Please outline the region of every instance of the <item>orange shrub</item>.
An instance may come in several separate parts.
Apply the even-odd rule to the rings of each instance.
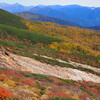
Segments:
[[[4,75],[0,75],[0,81],[3,81],[7,79],[8,78]]]
[[[33,81],[29,80],[22,80],[22,83],[25,84],[30,85],[34,85]]]
[[[5,100],[3,99],[11,98],[13,95],[11,92],[1,87],[0,88],[0,100]]]

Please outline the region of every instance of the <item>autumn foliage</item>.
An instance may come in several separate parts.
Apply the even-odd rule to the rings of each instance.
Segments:
[[[5,89],[1,87],[0,88],[0,100],[5,100],[3,99],[11,98],[13,95],[11,92],[6,89]]]

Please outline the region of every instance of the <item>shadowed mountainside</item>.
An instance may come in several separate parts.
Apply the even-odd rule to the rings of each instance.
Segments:
[[[65,20],[63,20],[59,18],[50,17],[37,14],[29,12],[23,12],[19,13],[15,13],[16,15],[21,16],[21,17],[31,21],[41,21],[50,22],[57,23],[62,25],[66,25],[73,26],[82,27],[80,25],[76,24],[73,22]]]

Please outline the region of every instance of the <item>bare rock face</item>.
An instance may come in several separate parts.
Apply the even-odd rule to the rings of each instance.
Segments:
[[[11,57],[0,53],[0,67],[10,68],[13,69],[17,69],[18,67],[18,65],[10,58]]]
[[[6,52],[6,48],[5,50],[1,45],[0,47],[1,52],[0,50],[0,52],[5,55],[9,56],[9,52],[7,50]]]
[[[86,73],[86,72],[75,69],[69,68],[63,68],[59,66],[54,66],[43,63],[42,63],[31,58],[21,56],[12,54],[8,52],[4,51],[6,50],[1,50],[0,53],[0,67],[10,68],[10,69],[22,71],[29,71],[33,73],[48,75],[54,76],[64,79],[69,79],[77,81],[81,80],[80,81],[86,80],[87,81],[91,81],[96,83],[100,83],[100,77],[96,75],[90,73]]]

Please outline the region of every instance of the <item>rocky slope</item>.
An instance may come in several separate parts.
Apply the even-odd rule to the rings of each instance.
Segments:
[[[59,66],[55,66],[57,65],[53,66],[45,63],[42,63],[31,58],[21,56],[12,54],[10,53],[9,52],[7,56],[7,54],[2,54],[2,50],[0,53],[0,66],[2,67],[9,68],[14,70],[25,71],[29,71],[33,73],[48,75],[54,76],[57,77],[64,79],[69,79],[77,81],[79,80],[83,81],[83,80],[87,81],[91,81],[96,83],[100,83],[100,77],[96,75],[89,73],[78,70],[79,69],[65,68],[65,67],[63,68]],[[100,69],[98,69],[97,70],[94,68],[96,71],[99,70],[100,70]]]
[[[94,74],[76,69],[58,66],[56,65],[52,65],[44,63],[41,62],[31,58],[13,54],[7,51],[2,47],[0,49],[0,100],[7,100],[5,99],[12,100],[99,100],[100,98],[99,94],[100,90],[100,79],[99,75]],[[83,67],[87,67],[98,73],[100,69],[91,66],[85,65],[79,63],[73,62],[72,61],[66,62],[62,60],[58,59],[56,59],[57,61],[65,63],[69,63],[76,67],[80,66]],[[39,55],[42,57],[53,59],[53,58],[45,56]]]

